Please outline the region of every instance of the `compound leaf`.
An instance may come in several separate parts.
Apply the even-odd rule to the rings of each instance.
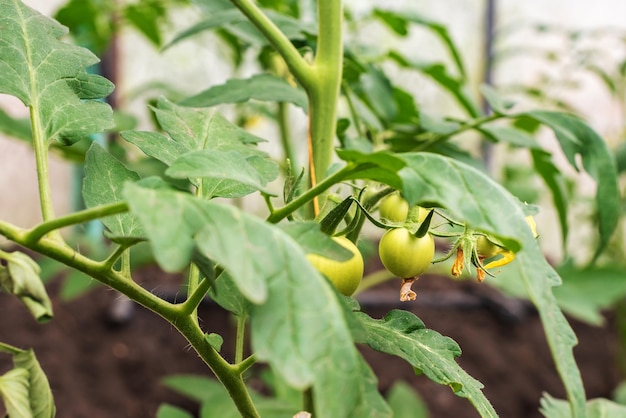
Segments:
[[[71,144],[91,133],[105,130],[113,127],[112,110],[106,103],[86,99],[100,99],[111,93],[114,85],[102,77],[86,73],[86,68],[98,62],[98,58],[86,49],[61,42],[60,38],[67,34],[67,28],[16,0],[0,0],[0,92],[15,96],[31,109],[35,137],[43,141],[57,140],[65,144]]]
[[[365,328],[367,337],[364,342],[375,350],[398,356],[406,360],[417,370],[423,373],[434,382],[449,386],[459,396],[466,398],[473,403],[477,411],[484,417],[497,417],[496,412],[481,391],[483,385],[465,372],[454,359],[461,354],[461,350],[453,340],[443,336],[432,330],[426,329],[422,321],[410,312],[399,310],[392,310],[381,320],[376,320],[363,313],[357,313],[357,317]]]
[[[202,180],[201,185],[204,197],[240,197],[260,189],[278,176],[278,165],[266,154],[253,146],[263,140],[251,134],[231,123],[218,113],[208,109],[196,109],[176,105],[162,97],[154,110],[158,121],[169,136],[149,132],[127,131],[121,133],[123,137],[140,148],[148,155],[161,161],[170,167],[180,158],[184,158],[169,172],[178,177],[184,177],[183,172],[190,168],[190,160],[210,159],[213,152],[229,153],[231,163],[235,160],[244,161],[248,175],[244,178],[241,172],[236,179],[231,166],[226,178],[219,177],[215,171],[211,172],[211,167],[204,167],[204,173],[209,177]],[[194,185],[201,186],[197,178],[198,170],[188,172],[193,175],[187,176]]]
[[[269,74],[259,74],[246,79],[231,79],[222,85],[214,86],[198,94],[183,100],[179,103],[184,106],[203,107],[209,107],[226,103],[238,103],[253,100],[277,102],[287,102],[292,103],[306,111],[308,107],[308,101],[306,93],[302,89],[292,86],[289,82],[282,78]]]

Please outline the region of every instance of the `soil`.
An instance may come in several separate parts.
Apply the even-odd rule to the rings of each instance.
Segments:
[[[71,302],[60,302],[57,297],[59,284],[56,280],[49,288],[55,308],[55,320],[43,325],[36,323],[16,299],[4,294],[0,294],[0,341],[24,348],[32,347],[49,378],[57,406],[57,416],[65,418],[135,418],[154,417],[159,404],[167,402],[197,413],[197,404],[176,394],[161,383],[162,377],[182,373],[209,374],[208,370],[200,359],[190,350],[183,338],[162,319],[140,307],[130,307],[116,292],[100,287]],[[562,399],[564,391],[552,362],[538,315],[526,302],[506,298],[489,286],[470,282],[456,282],[440,277],[425,276],[413,286],[418,292],[417,301],[400,304],[397,300],[398,283],[388,284],[363,294],[362,307],[373,317],[380,318],[392,309],[401,307],[413,312],[425,322],[426,326],[454,339],[464,351],[458,361],[467,372],[485,385],[484,392],[502,418],[540,418],[539,401],[544,391]],[[607,326],[600,328],[570,320],[579,339],[575,352],[589,398],[608,397],[623,377],[617,366],[618,343],[611,316],[607,313]],[[397,379],[408,382],[421,394],[433,418],[478,418],[469,401],[458,397],[447,387],[435,384],[423,376],[415,376],[411,367],[401,360],[362,347],[362,352],[378,376],[380,388],[384,393]],[[225,341],[222,352],[232,352],[233,328],[229,315],[211,302],[200,306],[200,315],[208,331],[221,334]],[[154,280],[156,272],[150,270],[141,275],[144,286],[172,297],[177,295],[176,279],[168,278],[165,285]],[[8,356],[0,355],[0,375],[10,367]]]

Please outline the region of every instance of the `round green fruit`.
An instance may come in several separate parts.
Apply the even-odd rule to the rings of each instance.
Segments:
[[[353,255],[350,259],[343,261],[334,260],[315,254],[307,254],[307,259],[316,269],[330,280],[340,293],[349,296],[355,292],[359,285],[363,276],[364,268],[364,264],[362,256],[359,250],[350,240],[345,237],[333,237],[334,241],[350,251]]]
[[[485,258],[489,258],[494,256],[498,253],[499,249],[497,245],[493,243],[486,237],[481,235],[478,238],[476,242],[476,249],[479,255]]]
[[[380,217],[392,222],[403,222],[406,220],[409,210],[409,203],[398,193],[393,193],[382,199],[379,208]]]
[[[410,278],[418,276],[428,269],[434,257],[435,246],[432,236],[428,233],[424,236],[420,238],[416,237],[406,228],[396,228],[387,231],[380,240],[379,247],[379,255],[382,262],[386,269],[393,274],[401,278]]]

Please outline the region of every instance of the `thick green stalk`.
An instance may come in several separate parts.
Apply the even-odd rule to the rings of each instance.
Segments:
[[[318,38],[317,49],[313,69],[315,76],[313,86],[306,87],[309,99],[310,136],[314,177],[318,182],[325,178],[327,170],[331,163],[334,153],[334,141],[336,134],[336,112],[342,77],[343,57],[343,40],[342,36],[343,14],[342,2],[338,0],[318,0]]]

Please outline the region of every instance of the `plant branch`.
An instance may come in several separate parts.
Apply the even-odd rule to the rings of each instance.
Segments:
[[[187,282],[189,291],[195,294],[199,287],[200,271],[196,264],[191,263],[188,274],[188,280]],[[197,309],[198,305],[195,305],[189,314],[190,314],[196,323],[198,322],[198,318]],[[209,280],[205,278],[205,282]]]
[[[242,375],[246,371],[252,366],[256,363],[256,358],[253,354],[248,357],[239,363],[238,362],[235,366],[238,374]]]
[[[0,351],[13,355],[21,354],[25,351],[23,350],[8,344],[0,342]]]
[[[331,187],[349,177],[353,173],[354,165],[349,164],[336,172],[302,194],[284,206],[272,212],[266,220],[271,223],[276,223],[285,218],[298,209],[315,198],[317,196],[323,193]]]
[[[484,124],[506,117],[506,115],[496,114],[491,115],[477,118],[468,123],[461,126],[457,129],[455,131],[444,134],[439,135],[418,145],[413,151],[421,151],[429,148],[430,147],[468,130],[476,129],[477,128]]]
[[[104,268],[108,269],[112,269],[117,260],[122,256],[129,247],[128,245],[118,245],[115,249],[111,254],[111,255],[101,262],[101,264]]]
[[[200,304],[203,299],[210,288],[212,284],[211,280],[208,278],[204,278],[198,285],[189,295],[186,301],[179,306],[180,314],[190,315],[195,312],[197,308]]]
[[[242,417],[247,418],[259,418],[260,416],[253,403],[240,371],[242,369],[241,364],[234,366],[230,364],[222,357],[215,350],[207,341],[203,332],[190,316],[184,316],[177,322],[173,324],[187,340],[205,362],[211,369],[230,394]],[[245,364],[249,363],[248,358]]]
[[[277,116],[280,138],[285,158],[287,160],[288,168],[286,166],[287,172],[295,173],[297,170],[297,158],[292,141],[291,135],[289,130],[288,117],[288,105],[284,102],[278,102]]]
[[[234,360],[236,364],[241,363],[243,359],[243,355],[245,338],[245,330],[247,317],[245,314],[237,316],[237,332],[236,339],[235,356],[235,360]]]
[[[312,68],[304,59],[292,43],[285,35],[263,12],[253,1],[249,0],[230,0],[257,28],[263,34],[282,57],[294,76],[306,90],[311,86],[313,78]]]
[[[28,233],[27,231],[17,226],[12,224],[5,221],[0,220],[0,235],[1,235],[12,241],[16,241],[16,242],[24,240]]]
[[[28,231],[27,242],[32,243],[36,242],[48,233],[54,230],[69,226],[86,222],[107,216],[121,213],[129,211],[126,202],[118,202],[112,204],[99,206],[85,210],[73,213],[69,215],[49,220],[42,223]]]

